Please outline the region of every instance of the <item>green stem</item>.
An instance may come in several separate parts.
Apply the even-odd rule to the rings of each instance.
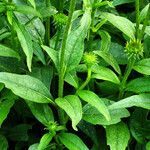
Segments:
[[[45,42],[47,46],[51,46],[49,45],[50,35],[50,18],[49,16],[46,20],[46,29],[45,38]],[[50,5],[50,0],[46,0],[46,7],[49,7]]]
[[[139,36],[139,27],[140,23],[139,16],[140,10],[139,12],[140,6],[139,0],[137,0],[135,1],[136,13],[136,37],[138,40]]]
[[[58,31],[55,44],[55,48],[53,49],[57,50],[60,37],[61,34],[60,27],[58,27],[58,29],[57,33]]]
[[[91,68],[88,68],[88,69],[87,77],[84,83],[79,87],[77,91],[84,89],[91,79],[91,72],[92,74]]]
[[[58,0],[59,2],[59,12],[63,12],[64,2],[64,0]]]
[[[120,88],[119,99],[121,99],[123,97],[124,93],[124,89],[126,85],[126,82],[132,70],[133,66],[135,62],[135,59],[133,58],[132,57],[129,61],[128,65],[127,66],[126,71],[121,83]]]
[[[140,36],[141,41],[144,35],[145,30],[148,23],[148,21],[150,17],[150,4],[148,10],[145,20],[144,21],[144,22]]]
[[[58,97],[63,97],[64,80],[65,70],[66,72],[64,61],[65,55],[65,51],[67,39],[69,31],[71,25],[71,21],[72,19],[73,13],[75,9],[76,0],[71,0],[70,4],[69,13],[68,21],[64,31],[63,41],[62,42],[62,46],[60,52],[60,59],[59,66],[60,64],[59,77],[58,93]],[[61,110],[58,111],[59,115],[60,123],[63,124],[64,124],[64,112]]]

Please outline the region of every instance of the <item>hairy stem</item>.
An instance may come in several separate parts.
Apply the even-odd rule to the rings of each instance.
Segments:
[[[63,90],[64,84],[64,80],[65,70],[66,72],[64,61],[65,55],[65,51],[67,39],[69,31],[71,24],[71,22],[73,14],[75,8],[76,0],[71,0],[70,4],[69,13],[68,21],[64,31],[63,39],[61,48],[60,53],[60,59],[59,66],[60,64],[59,76],[59,80],[58,93],[58,97],[63,97]],[[59,115],[60,123],[63,124],[64,124],[63,111],[61,110],[59,110]]]
[[[126,85],[126,82],[132,70],[133,66],[135,62],[135,59],[131,58],[129,61],[128,65],[127,66],[125,74],[123,78],[120,86],[119,99],[121,99],[123,97],[124,93],[124,89]]]
[[[49,45],[50,35],[50,18],[49,16],[46,20],[46,29],[45,38],[45,42],[47,46],[51,46]],[[46,6],[49,7],[50,5],[50,0],[46,0]]]
[[[140,6],[139,0],[137,0],[135,1],[136,15],[136,37],[138,40],[139,36],[139,27],[140,23],[139,16],[140,10],[139,12]]]

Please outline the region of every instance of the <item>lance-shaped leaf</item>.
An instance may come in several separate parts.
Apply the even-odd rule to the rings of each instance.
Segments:
[[[1,44],[0,45],[0,56],[7,57],[13,57],[19,59],[20,59],[20,57],[18,53],[12,49]]]
[[[28,0],[33,7],[36,8],[35,0]]]
[[[141,95],[137,95],[131,96],[127,98],[126,98],[114,103],[115,104],[110,105],[109,108],[110,109],[126,108],[135,106],[137,107],[141,107],[146,109],[150,109],[150,94],[139,94]]]
[[[48,133],[44,134],[40,141],[40,142],[38,146],[37,150],[42,150],[46,149],[47,145],[48,146],[54,135],[53,133]]]
[[[130,38],[133,39],[135,38],[135,29],[134,25],[131,21],[124,17],[113,15],[115,14],[109,13],[102,13],[102,16],[100,17],[105,18],[112,24],[117,28],[120,30]]]
[[[127,91],[131,91],[137,93],[139,93],[150,92],[150,78],[148,77],[144,77],[142,78],[138,78],[130,81],[127,85],[125,90]]]
[[[38,121],[39,121],[46,126],[48,126],[50,122],[54,122],[54,120],[53,113],[51,109],[48,105],[49,104],[40,104],[29,101],[26,101],[32,113]]]
[[[83,142],[77,135],[70,133],[61,133],[60,135],[59,133],[59,138],[62,143],[70,150],[89,150],[85,144]]]
[[[76,126],[82,118],[82,106],[80,100],[77,96],[73,95],[68,95],[70,96],[66,96],[63,98],[57,98],[55,101],[58,106],[65,110],[65,111],[71,119],[72,121],[72,126],[74,130],[77,130]]]
[[[31,71],[31,67],[33,54],[33,45],[32,40],[30,35],[27,31],[23,25],[21,25],[18,21],[14,21],[14,29],[16,30],[17,34],[19,40],[23,50],[27,58],[27,64],[29,71]]]
[[[26,75],[21,75],[9,73],[4,72],[0,72],[0,82],[5,84],[5,86],[9,89],[11,89],[13,93],[19,96],[24,99],[39,103],[55,103],[51,100],[51,96],[49,91],[41,81],[33,77]]]
[[[93,73],[92,78],[101,79],[99,80],[104,80],[112,82],[116,84],[119,84],[120,82],[120,81],[114,72],[108,68],[101,66],[96,65],[92,67],[92,71],[94,74]]]
[[[90,91],[85,90],[81,90],[76,93],[80,96],[78,97],[80,97],[85,101],[89,103],[89,104],[97,109],[100,113],[104,115],[107,120],[110,120],[110,115],[107,107],[103,101],[103,100],[99,98],[99,96],[94,93]]]
[[[134,65],[133,69],[142,74],[149,75],[150,75],[150,60],[148,57],[147,59],[143,59],[138,62]]]
[[[106,129],[107,143],[110,147],[111,150],[125,150],[128,144],[128,142],[130,138],[130,133],[128,128],[126,124],[122,122],[119,123],[114,125],[107,126]]]
[[[66,44],[65,57],[65,63],[68,68],[68,70],[71,70],[78,66],[78,65],[81,60],[83,54],[84,48],[84,40],[87,34],[87,32],[89,28],[91,20],[91,13],[88,11],[86,11],[83,16],[81,20],[80,26],[76,29],[72,31],[71,32],[68,36]]]
[[[0,103],[0,115],[1,113],[0,118],[0,126],[1,126],[3,122],[7,117],[8,113],[9,113],[11,108],[14,104],[14,100],[12,99],[6,99],[6,100]]]

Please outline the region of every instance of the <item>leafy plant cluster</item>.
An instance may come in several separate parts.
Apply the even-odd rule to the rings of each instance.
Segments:
[[[149,0],[78,0],[0,0],[0,126],[0,150],[21,150],[25,149],[32,150],[62,150],[64,149],[75,150],[150,150],[150,122],[149,118],[150,102],[150,5]]]

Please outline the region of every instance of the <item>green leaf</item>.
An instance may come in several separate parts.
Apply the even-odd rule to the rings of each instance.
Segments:
[[[83,16],[81,20],[80,25],[78,28],[72,31],[71,32],[68,36],[66,44],[65,57],[65,64],[67,68],[69,71],[73,69],[78,66],[78,65],[80,62],[83,55],[84,47],[84,40],[87,34],[87,32],[90,26],[91,20],[91,13],[88,11],[86,11]]]
[[[58,54],[59,55],[57,51],[49,47],[42,45],[41,47],[45,50],[52,60],[55,65],[55,66],[57,69],[58,71],[59,69],[59,63],[58,58],[59,58]]]
[[[136,0],[113,0],[113,5],[115,6],[128,3],[134,2]]]
[[[89,150],[87,147],[79,137],[74,134],[70,133],[61,133],[60,135],[59,133],[59,138],[60,140],[66,147],[67,148],[70,150]]]
[[[101,46],[100,51],[108,52],[110,48],[111,40],[111,38],[109,34],[107,34],[109,33],[103,30],[99,30],[98,33],[101,37],[102,38],[101,42]]]
[[[92,67],[92,71],[94,74],[93,73],[92,78],[101,79],[99,80],[104,80],[112,82],[116,84],[120,84],[120,81],[114,72],[108,68],[101,66],[95,65]]]
[[[106,129],[107,143],[110,147],[111,150],[125,150],[128,144],[128,142],[130,138],[130,133],[128,128],[126,124],[122,122],[119,123],[114,125],[107,126]]]
[[[38,121],[39,121],[46,126],[48,126],[50,122],[54,122],[54,118],[53,113],[50,107],[46,104],[40,104],[28,101],[26,101],[32,113]]]
[[[134,112],[132,114],[130,120],[130,130],[132,135],[136,140],[137,142],[142,144],[145,143],[146,143],[147,139],[150,139],[150,120],[147,120],[148,116],[148,110],[147,110],[140,108],[136,108]]]
[[[146,150],[150,150],[150,140],[146,145]]]
[[[106,52],[102,51],[94,51],[94,53],[95,53],[101,57],[110,65],[111,65],[118,74],[121,74],[121,71],[119,66],[116,60],[111,53]]]
[[[42,18],[41,14],[36,10],[32,7],[25,5],[18,5],[15,7],[15,11],[16,11],[23,14],[28,15],[28,14],[31,15],[36,16]]]
[[[139,94],[141,95],[137,95],[131,96],[127,98],[121,100],[117,102],[116,102],[108,107],[110,108],[108,109],[113,109],[126,108],[135,106],[137,107],[141,107],[146,109],[150,109],[150,94]]]
[[[109,122],[110,118],[110,115],[106,105],[105,104],[102,99],[99,98],[98,95],[97,95],[93,92],[85,90],[81,90],[82,91],[78,91],[77,95],[78,93],[79,96],[80,97],[85,101],[87,102],[98,110],[101,114],[105,116],[105,117]]]
[[[38,146],[37,150],[45,150],[45,149],[48,145],[52,139],[54,135],[55,134],[49,133],[47,133],[43,135]]]
[[[13,57],[19,59],[20,59],[20,57],[18,53],[12,49],[1,44],[0,45],[0,56],[7,57]]]
[[[68,72],[67,74],[66,72],[65,79],[64,80],[71,85],[77,89],[78,89],[79,84],[78,83],[78,77],[77,77],[75,72]]]
[[[28,141],[29,140],[28,131],[30,129],[32,129],[32,126],[28,124],[20,124],[14,127],[9,128],[8,131],[7,137],[13,141]]]
[[[101,17],[106,19],[117,28],[120,30],[130,38],[133,39],[135,38],[135,29],[134,25],[131,21],[124,17],[113,15],[115,14],[107,13],[102,13],[102,16]]]
[[[33,53],[33,45],[32,40],[29,33],[27,31],[24,26],[19,23],[18,21],[14,21],[14,29],[16,30],[17,34],[19,40],[23,50],[26,55],[27,59],[27,65],[30,72],[31,72],[31,68]]]
[[[36,8],[35,0],[28,0],[33,7]]]
[[[143,59],[139,61],[134,65],[133,69],[142,74],[149,75],[150,75],[150,60],[148,57],[147,59]]]
[[[6,138],[2,135],[0,135],[0,141],[1,145],[0,143],[0,149],[3,150],[7,150],[8,148],[8,142]]]
[[[6,7],[4,3],[0,3],[0,13],[4,12],[6,9]]]
[[[13,93],[19,96],[24,99],[28,99],[27,100],[39,103],[55,103],[50,99],[51,97],[50,93],[49,91],[41,81],[37,79],[27,75],[22,75],[14,74],[10,73],[0,72],[0,82],[4,83],[7,88],[12,90]]]
[[[125,90],[127,91],[131,91],[137,93],[139,93],[150,92],[150,78],[148,77],[144,77],[142,78],[138,78],[130,81],[127,85]]]
[[[29,149],[27,150],[37,150],[39,144],[37,143],[30,145]]]
[[[2,102],[0,102],[0,115],[1,113],[0,118],[0,127],[4,121],[7,117],[8,113],[9,113],[11,108],[14,104],[15,101],[12,99],[7,99]]]
[[[70,96],[66,96],[63,98],[57,98],[55,101],[58,106],[65,110],[65,111],[71,119],[72,121],[72,126],[74,130],[77,130],[76,126],[80,121],[82,118],[82,106],[80,100],[77,96],[73,95],[68,95]]]
[[[148,12],[148,10],[150,6],[150,4],[147,4],[142,10],[140,13],[139,19],[141,23],[146,17]]]
[[[98,125],[108,125],[115,124],[121,121],[121,118],[125,118],[130,116],[129,112],[124,108],[118,109],[109,109],[110,116],[111,120],[108,121],[97,109],[94,109],[96,108],[92,106],[88,104],[84,106],[83,109],[83,120],[84,120],[91,123],[91,124]]]

